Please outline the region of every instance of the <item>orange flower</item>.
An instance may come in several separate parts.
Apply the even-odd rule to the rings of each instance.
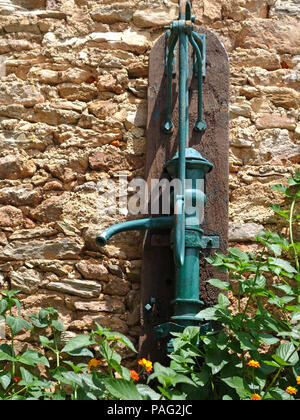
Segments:
[[[291,386],[288,386],[285,391],[291,395],[294,395],[292,394],[296,395],[297,393],[297,389]]]
[[[100,361],[94,358],[90,360],[88,364],[88,370],[91,370],[91,367],[96,367],[100,365]]]
[[[300,385],[300,376],[297,376],[296,380],[298,385]]]
[[[15,377],[14,376],[13,381],[17,383],[21,381],[21,377]]]
[[[116,147],[120,147],[120,142],[117,140],[115,140],[111,142],[111,146],[112,145]]]
[[[138,373],[134,370],[130,370],[130,375],[131,379],[138,381],[139,381],[139,377]]]
[[[260,363],[259,362],[254,360],[250,360],[248,363],[248,366],[258,368],[260,367]]]
[[[251,398],[251,400],[261,400],[261,398],[259,394],[253,394]]]
[[[149,372],[153,370],[152,362],[144,358],[142,358],[142,359],[138,361],[138,364],[144,367],[147,372]]]

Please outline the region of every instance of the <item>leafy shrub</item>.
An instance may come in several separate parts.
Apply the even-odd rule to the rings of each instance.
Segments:
[[[272,206],[273,210],[288,222],[289,230],[288,239],[278,233],[262,232],[257,236],[258,252],[244,252],[236,248],[230,248],[227,255],[218,253],[207,259],[213,266],[229,275],[229,282],[211,278],[209,283],[235,297],[236,307],[232,305],[227,295],[220,292],[217,305],[203,309],[198,315],[199,320],[214,321],[221,327],[201,337],[199,327],[188,327],[181,333],[174,333],[173,351],[169,356],[171,360],[169,367],[143,359],[138,362],[138,371],[130,370],[123,366],[120,354],[115,350],[118,342],[135,352],[134,346],[126,336],[97,325],[97,329],[87,334],[78,335],[61,346],[64,327],[59,318],[59,313],[53,308],[44,308],[38,313],[31,314],[27,320],[21,316],[21,304],[16,296],[17,290],[1,290],[0,309],[0,322],[5,323],[10,339],[0,342],[0,400],[33,399],[53,400],[62,399],[107,400],[111,399],[134,400],[262,400],[276,400],[299,399],[300,371],[299,351],[300,347],[300,301],[299,242],[295,242],[293,228],[298,222],[300,215],[295,215],[296,203],[300,195],[300,172],[296,171],[295,177],[288,180],[288,186],[277,184],[272,188],[283,193],[290,202],[289,210],[283,210],[277,205]],[[15,337],[23,330],[39,333],[40,346],[47,352],[29,350],[17,355],[15,347]],[[47,373],[43,376],[35,371],[37,366],[43,366]],[[89,362],[75,363],[76,358],[88,358]],[[54,367],[50,363],[50,357],[45,356],[50,352],[54,357]]]

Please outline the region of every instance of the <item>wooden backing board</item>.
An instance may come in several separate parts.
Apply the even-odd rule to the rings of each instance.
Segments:
[[[214,33],[201,27],[194,27],[196,32],[206,34],[207,54],[206,76],[204,80],[203,93],[204,118],[208,127],[203,137],[192,129],[197,118],[197,79],[193,78],[191,82],[190,99],[190,147],[194,147],[207,159],[215,165],[213,171],[206,176],[206,189],[207,203],[205,209],[205,217],[203,226],[205,234],[220,235],[220,252],[226,252],[228,241],[228,171],[229,135],[229,67],[228,57],[223,45]],[[166,359],[165,342],[160,343],[155,339],[153,330],[156,325],[169,321],[173,309],[170,303],[174,296],[174,270],[173,253],[169,246],[169,235],[165,232],[152,232],[147,231],[144,240],[143,268],[142,273],[142,299],[141,303],[142,335],[140,341],[140,355],[163,363]],[[178,73],[173,80],[172,107],[172,120],[175,128],[173,134],[167,135],[162,130],[162,126],[165,120],[167,100],[167,78],[165,72],[165,34],[158,39],[151,52],[149,67],[147,138],[146,165],[146,178],[149,190],[151,186],[151,179],[160,179],[167,176],[163,170],[164,163],[173,157],[177,151],[178,143]],[[205,282],[211,278],[224,278],[223,274],[217,271],[206,262],[204,258],[209,253],[205,252],[200,257],[200,297],[208,306],[216,302],[218,291]],[[152,297],[156,299],[150,311],[145,310],[145,305],[149,303]]]

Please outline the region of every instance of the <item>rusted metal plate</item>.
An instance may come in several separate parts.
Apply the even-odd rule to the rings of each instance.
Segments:
[[[220,252],[226,252],[228,241],[228,181],[229,119],[229,66],[228,57],[223,45],[220,41],[212,32],[200,27],[195,27],[196,32],[206,34],[207,65],[203,88],[204,119],[208,127],[202,138],[200,134],[193,130],[193,126],[197,118],[197,79],[193,78],[191,82],[190,99],[190,142],[189,147],[194,147],[207,159],[214,164],[214,169],[206,178],[206,189],[207,203],[205,209],[205,217],[203,226],[205,235],[220,235]],[[164,234],[147,232],[145,236],[142,279],[142,336],[140,342],[140,354],[144,357],[163,362],[165,358],[165,352],[164,343],[157,343],[154,337],[153,328],[157,325],[168,321],[172,313],[171,301],[174,294],[174,272],[173,253],[167,245],[168,237]],[[173,133],[169,135],[161,131],[166,116],[167,94],[167,81],[165,73],[165,35],[161,35],[150,53],[148,97],[147,145],[146,164],[146,178],[150,192],[151,179],[160,179],[167,176],[163,171],[163,167],[166,161],[172,158],[177,151],[178,143],[178,75],[173,79],[172,118],[175,128]],[[206,262],[203,253],[200,257],[200,295],[207,305],[213,304],[217,298],[218,291],[206,282],[211,278],[224,278],[224,274],[218,272]],[[150,314],[143,308],[154,296],[156,303]]]

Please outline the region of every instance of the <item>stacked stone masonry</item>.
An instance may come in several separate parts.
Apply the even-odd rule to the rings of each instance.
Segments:
[[[164,31],[162,27],[178,17],[177,0],[97,0],[16,0],[10,2],[23,7],[25,11],[12,13],[9,7],[0,6],[0,57],[1,61],[0,96],[0,286],[21,289],[23,306],[28,313],[45,306],[54,306],[60,311],[68,336],[91,329],[95,322],[126,334],[137,344],[139,333],[139,298],[142,244],[142,234],[135,232],[120,234],[101,250],[95,244],[96,235],[111,224],[126,220],[126,214],[110,214],[102,210],[110,203],[107,193],[113,180],[117,182],[119,171],[125,172],[129,179],[143,175],[145,147],[148,59],[151,47]],[[280,227],[280,221],[268,207],[271,202],[281,202],[277,193],[270,191],[270,186],[288,178],[300,163],[300,123],[299,119],[300,85],[300,2],[295,0],[194,0],[192,4],[196,17],[196,23],[214,31],[220,37],[228,52],[231,66],[230,149],[230,243],[243,249],[253,246],[254,235],[263,227]]]

